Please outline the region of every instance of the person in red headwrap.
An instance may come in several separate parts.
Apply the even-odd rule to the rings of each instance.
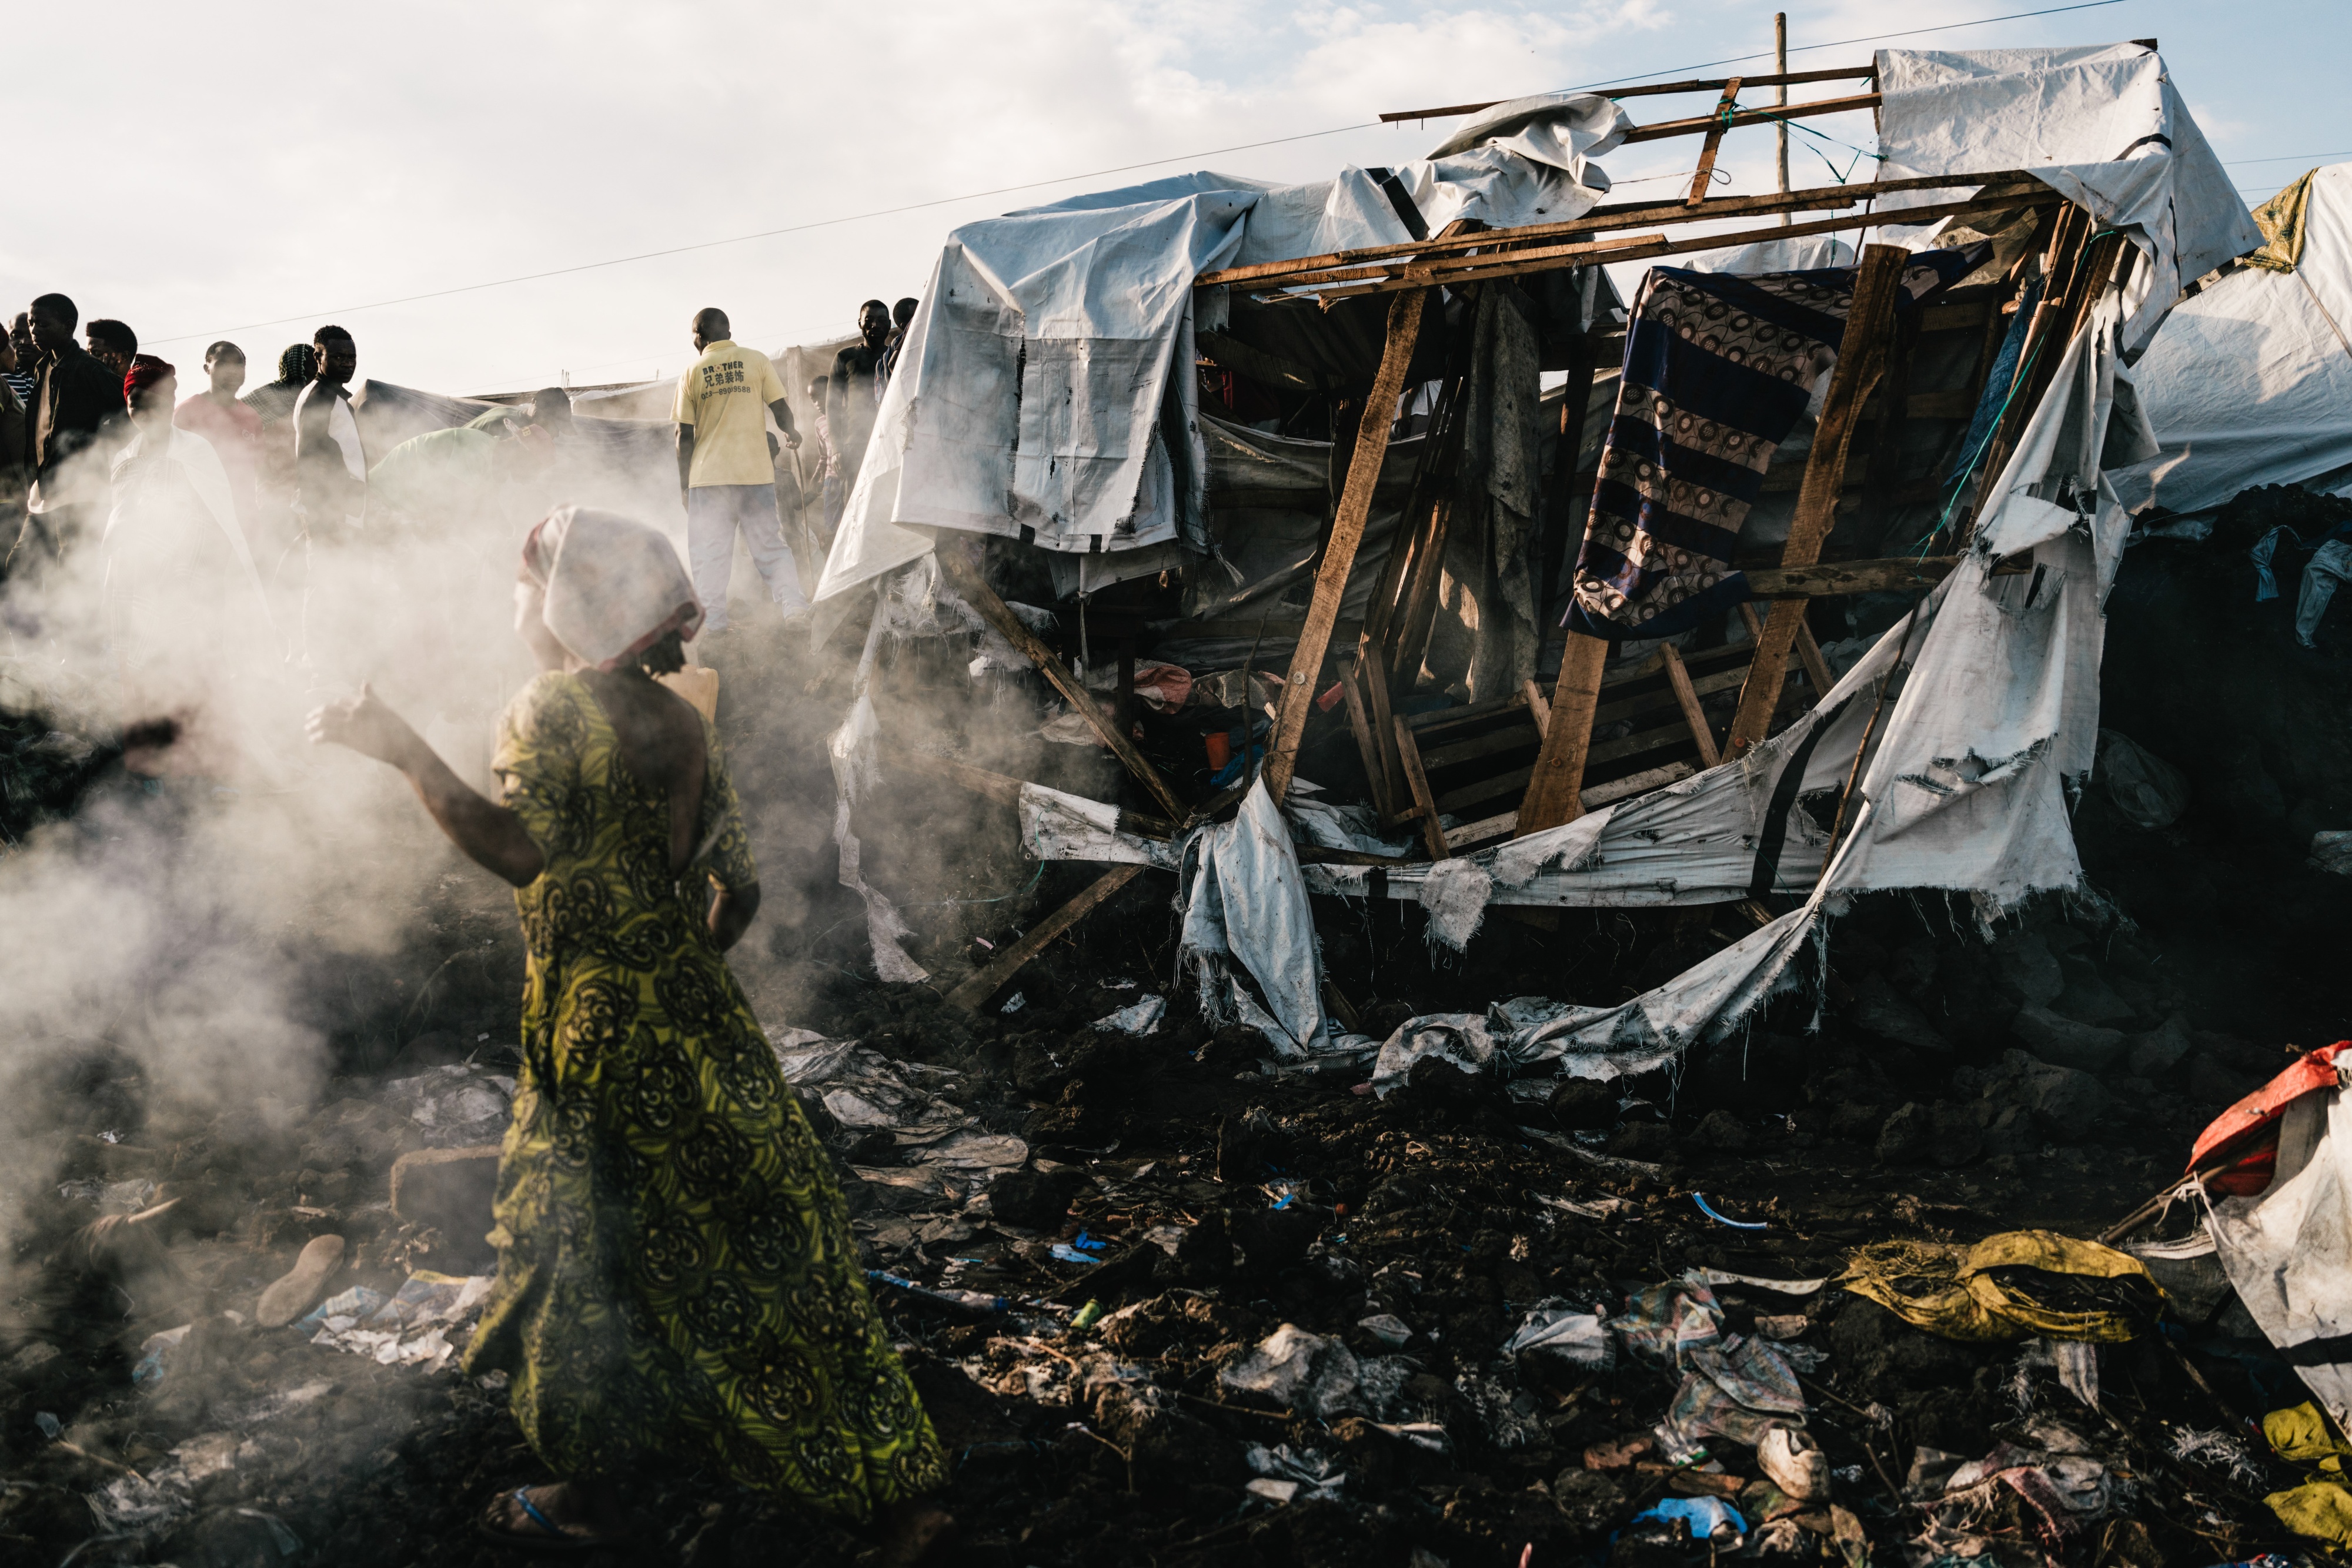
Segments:
[[[139,354],[122,378],[131,434],[110,465],[111,507],[100,544],[105,571],[100,612],[121,693],[126,725],[162,741],[125,758],[133,771],[225,777],[236,770],[239,756],[254,757],[245,715],[273,654],[269,610],[236,513],[225,467],[208,441],[174,424],[174,367],[154,355]]]

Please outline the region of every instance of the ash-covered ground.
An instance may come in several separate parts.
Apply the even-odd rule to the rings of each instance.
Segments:
[[[954,1465],[955,1560],[987,1564],[1694,1564],[1736,1555],[1788,1563],[2204,1565],[2302,1549],[2260,1500],[2300,1478],[2247,1422],[2305,1397],[2291,1371],[2228,1303],[2075,1301],[2139,1315],[2130,1340],[2070,1356],[2045,1342],[1967,1343],[1925,1333],[1836,1282],[1860,1249],[2037,1228],[2092,1239],[2178,1176],[2196,1132],[2291,1058],[2347,1032],[2326,952],[2346,883],[2300,861],[2308,819],[2352,826],[2335,793],[2341,700],[2326,664],[2286,663],[2266,625],[2168,646],[2151,621],[2195,574],[2136,550],[2110,648],[2110,719],[2191,776],[2196,803],[2174,828],[2141,833],[2087,790],[2077,821],[2096,897],[2034,905],[1984,936],[1940,899],[1872,899],[1835,923],[1824,976],[1675,1071],[1617,1083],[1510,1082],[1428,1061],[1383,1097],[1355,1071],[1282,1072],[1250,1031],[1204,1022],[1178,973],[1167,886],[1142,877],[971,1014],[945,1004],[946,981],[1092,879],[1089,868],[1024,862],[1003,808],[911,776],[860,819],[866,877],[900,898],[934,986],[884,987],[863,964],[862,905],[834,883],[824,734],[838,719],[840,683],[730,674],[725,724],[771,895],[736,963],[848,1190],[878,1295]],[[231,1107],[191,1105],[92,1021],[85,1038],[34,1053],[10,1084],[17,1228],[0,1349],[0,1563],[436,1564],[503,1561],[472,1522],[494,1490],[546,1480],[494,1388],[458,1375],[465,1280],[488,1273],[486,1160],[450,1154],[496,1141],[510,1069],[521,952],[502,890],[451,855],[391,955],[308,955],[297,888],[277,943],[300,967],[329,1059],[319,1082]],[[1330,978],[1376,1039],[1421,1014],[1481,1011],[1519,995],[1610,1003],[1664,980],[1744,931],[1730,912],[1567,913],[1549,929],[1495,915],[1465,958],[1433,957],[1411,908],[1318,908]],[[635,1479],[635,1538],[600,1561],[731,1565],[857,1561],[862,1537],[700,1475],[653,1470]],[[1792,1489],[1748,1441],[1663,1435],[1696,1367],[1739,1364],[1744,1345],[1771,1346],[1822,1457]],[[110,771],[101,744],[61,833],[207,809],[141,790]],[[259,1295],[320,1235],[347,1244],[304,1323],[259,1328]],[[1111,799],[1109,765],[1067,747],[1013,759],[992,763]],[[2261,703],[2168,705],[2167,690],[2209,691],[2231,669],[2268,678]],[[979,760],[1014,708],[1000,701],[959,740]],[[1101,1022],[1155,996],[1167,1006],[1148,1034]],[[955,664],[908,659],[909,690]]]

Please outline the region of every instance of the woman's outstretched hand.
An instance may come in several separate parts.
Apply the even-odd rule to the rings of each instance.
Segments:
[[[311,743],[341,745],[396,767],[404,767],[411,758],[421,739],[412,727],[373,694],[371,685],[363,684],[357,696],[325,705],[310,713],[305,726]]]

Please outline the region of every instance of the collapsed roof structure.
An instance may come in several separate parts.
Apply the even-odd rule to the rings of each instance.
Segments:
[[[875,776],[874,651],[938,612],[1034,665],[1133,777],[1150,817],[899,751],[1019,804],[1033,854],[1112,862],[1097,884],[956,991],[977,1007],[1041,945],[1148,865],[1175,871],[1202,982],[1289,1059],[1372,1045],[1326,1020],[1307,894],[1417,901],[1436,941],[1466,942],[1487,907],[1738,904],[1755,929],[1712,958],[1631,1001],[1517,1019],[1504,1047],[1519,1064],[1598,1077],[1643,1070],[1736,1023],[1778,987],[1806,939],[1852,894],[1889,888],[1966,894],[1981,918],[2081,880],[2063,791],[2093,765],[2104,603],[2131,520],[2110,476],[2158,453],[2129,367],[2189,282],[2263,242],[2148,43],[2070,49],[1878,53],[1871,65],[1404,112],[1474,117],[1422,162],[1292,187],[1195,173],[964,226],[942,248],[817,591],[827,601],[885,578],[852,717],[835,738],[844,882],[866,894],[878,971],[919,979],[887,899],[858,879],[851,810]],[[1866,107],[1877,116],[1885,178],[1865,183],[1740,197],[1709,193],[1722,139],[1742,128]],[[1175,789],[1167,710],[1208,687],[1243,715],[1215,792]],[[1616,203],[1596,159],[1631,142],[1701,138],[1687,192]],[[1024,578],[1075,603],[1057,653],[989,582]],[[1792,245],[1876,228],[1854,266],[1723,273],[1687,261],[1786,267]],[[1300,757],[1344,736],[1361,770],[1362,805],[1303,785]],[[1636,125],[1623,102],[1674,92],[1714,95],[1706,113]],[[1744,108],[1743,90],[1836,81],[1863,89],[1784,108]],[[1117,651],[1116,700],[1099,700],[1081,667],[1096,646]],[[1629,306],[1601,267],[1655,262]]]

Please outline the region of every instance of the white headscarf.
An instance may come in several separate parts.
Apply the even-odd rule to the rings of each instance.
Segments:
[[[653,528],[612,513],[569,507],[555,510],[533,528],[523,548],[524,570],[541,591],[541,616],[549,630],[574,656],[600,670],[610,672],[675,629],[689,640],[700,627],[704,613],[669,538]]]

